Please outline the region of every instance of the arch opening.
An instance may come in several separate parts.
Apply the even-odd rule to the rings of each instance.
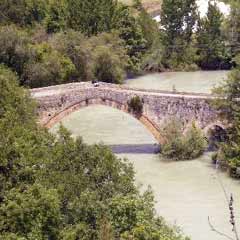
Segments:
[[[159,129],[157,125],[153,122],[146,116],[144,114],[138,115],[133,114],[133,113],[128,110],[128,106],[115,101],[110,100],[105,98],[104,99],[100,98],[93,98],[95,99],[90,99],[84,100],[64,109],[61,111],[55,114],[48,119],[48,121],[43,124],[45,127],[50,128],[54,126],[56,124],[60,122],[66,117],[72,113],[77,111],[83,108],[93,105],[101,105],[117,109],[124,112],[128,114],[136,119],[144,125],[146,129],[150,132],[160,145],[163,141],[162,137],[161,137]]]
[[[219,149],[219,145],[227,141],[227,134],[226,130],[222,125],[214,124],[209,127],[206,132],[206,136],[208,140],[209,145],[208,146],[208,150],[211,151],[215,151]]]

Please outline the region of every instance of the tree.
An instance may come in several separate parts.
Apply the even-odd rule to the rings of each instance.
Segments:
[[[108,47],[101,46],[95,49],[95,59],[94,74],[97,80],[110,83],[122,83],[124,78],[124,68],[125,62],[121,62],[121,61],[118,55],[113,53]]]
[[[165,124],[165,125],[161,132],[165,141],[161,148],[161,155],[170,159],[181,160],[187,160],[196,158],[202,155],[207,145],[206,139],[200,128],[199,129],[193,121],[192,125],[187,128],[184,134],[184,127],[182,123],[177,119],[173,119]]]
[[[235,69],[233,69],[229,76],[224,85],[220,87],[215,89],[214,91],[217,95],[219,97],[214,103],[215,108],[220,111],[220,116],[229,126],[227,130],[228,141],[222,144],[218,153],[218,160],[222,162],[225,166],[226,164],[236,170],[236,167],[240,167],[240,118],[240,109],[239,105],[240,91],[240,57],[236,57],[235,61],[237,65]]]
[[[68,131],[61,126],[58,135],[54,136],[36,125],[31,100],[25,90],[17,85],[16,75],[6,68],[1,67],[0,74],[0,84],[1,88],[0,97],[0,190],[0,238],[9,240],[18,239],[59,240],[57,239],[72,240],[82,239],[83,240],[94,239],[98,240],[116,238],[128,239],[131,237],[161,240],[165,239],[178,240],[185,239],[173,228],[169,228],[162,219],[157,218],[154,214],[154,203],[152,193],[140,194],[134,183],[134,173],[132,165],[123,160],[117,158],[110,149],[102,145],[95,145],[89,146],[83,143],[81,138],[73,139]],[[105,215],[108,221],[103,221]]]
[[[46,189],[40,185],[34,185],[24,190],[12,188],[6,195],[3,202],[0,206],[0,236],[6,239],[14,234],[15,239],[37,239],[41,240],[54,239],[58,240],[58,233],[61,221],[60,202],[56,190]]]
[[[240,49],[239,50],[240,35],[240,7],[238,1],[234,0],[230,0],[232,1],[227,1],[228,5],[229,3],[231,7],[230,15],[227,17],[225,29],[226,38],[228,42],[231,46],[231,50],[234,58],[238,53],[239,55]]]
[[[161,28],[162,38],[162,42],[164,49],[163,62],[167,68],[176,68],[179,64],[184,63],[191,63],[193,59],[186,59],[185,56],[187,54],[192,38],[193,30],[196,23],[196,19],[197,15],[196,11],[197,7],[195,0],[163,0],[161,10],[161,22],[162,30]]]
[[[127,6],[120,4],[118,6],[115,22],[114,25],[114,29],[118,30],[120,38],[124,41],[125,48],[129,57],[128,63],[128,67],[127,71],[129,75],[133,75],[140,72],[141,68],[141,64],[143,59],[144,54],[146,53],[147,47],[147,42],[144,36],[144,31],[137,18],[133,16],[133,14],[128,6]]]
[[[31,44],[31,40],[25,31],[18,30],[16,27],[12,26],[3,26],[5,27],[0,27],[0,63],[2,63],[9,67],[14,71],[17,72],[20,77],[22,76],[26,64],[31,58],[31,52],[29,46]]]
[[[49,6],[49,14],[46,16],[45,23],[48,34],[49,33],[59,32],[60,30],[64,30],[67,26],[68,13],[67,9],[68,9],[67,1],[65,0],[51,0]]]
[[[221,32],[221,28],[223,20],[223,16],[217,5],[216,1],[213,2],[209,1],[208,5],[208,9],[207,16],[202,19],[199,19],[198,24],[197,35],[196,40],[197,38],[197,44],[198,48],[197,52],[198,58],[198,63],[201,68],[206,69],[214,70],[215,69],[223,69],[231,67],[230,63],[231,57],[226,50],[224,40]]]
[[[121,40],[118,33],[114,32],[112,33],[103,33],[91,38],[89,41],[91,45],[91,52],[93,53],[93,57],[94,75],[96,80],[112,83],[122,83],[125,77],[126,70],[128,66],[128,59],[127,52],[124,45],[124,41]]]
[[[0,65],[0,89],[1,87],[0,96],[0,120],[5,118],[6,117],[8,113],[12,111],[16,113],[16,117],[18,118],[18,124],[20,121],[22,126],[23,125],[33,124],[35,120],[34,107],[34,105],[32,101],[30,101],[30,97],[28,93],[25,89],[19,87],[18,84],[18,78],[16,74],[6,67],[2,65]]]
[[[35,170],[33,166],[42,163],[46,157],[48,150],[45,148],[48,143],[48,138],[46,138],[45,133],[37,134],[38,130],[35,120],[35,110],[33,102],[31,100],[29,95],[25,89],[19,87],[17,76],[8,69],[2,66],[0,68],[0,89],[1,87],[0,96],[0,181],[0,205],[4,198],[6,192],[16,187],[23,187],[27,184],[33,183],[35,178]]]
[[[93,67],[94,63],[94,59],[92,51],[94,50],[92,47],[91,40],[86,38],[85,37],[82,33],[71,30],[68,31],[59,33],[54,35],[50,40],[50,45],[55,49],[66,56],[70,58],[72,62],[75,66],[75,71],[72,75],[72,81],[90,81],[94,78]]]
[[[25,68],[23,76],[23,82],[24,84],[33,88],[59,84],[65,83],[70,81],[72,75],[75,71],[75,67],[70,59],[57,51],[52,49],[50,45],[46,43],[36,44],[32,49],[34,53],[33,61],[28,63]]]
[[[47,15],[48,13],[48,1],[44,0],[17,0],[19,1],[11,0],[3,0],[1,1],[0,10],[0,22],[8,24],[8,23],[12,23],[16,24],[20,26],[25,26],[32,25],[35,23],[41,23]]]
[[[111,31],[112,27],[113,19],[116,11],[117,1],[113,0],[81,0],[83,1],[68,0],[68,5],[69,17],[68,21],[69,23],[69,27],[75,30],[80,31],[84,33],[88,36],[95,35],[99,33]]]

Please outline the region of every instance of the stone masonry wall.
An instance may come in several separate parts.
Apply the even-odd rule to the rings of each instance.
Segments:
[[[43,125],[50,127],[61,120],[65,116],[77,110],[82,107],[92,104],[101,104],[117,108],[123,111],[128,112],[127,103],[132,97],[137,95],[144,100],[143,115],[146,123],[146,120],[156,128],[160,127],[164,120],[167,120],[172,117],[177,117],[187,125],[189,123],[194,119],[202,129],[217,122],[217,113],[211,106],[209,102],[213,97],[209,95],[199,94],[179,94],[170,92],[145,90],[122,87],[123,86],[101,83],[99,87],[95,87],[90,83],[73,83],[69,84],[49,87],[46,88],[34,89],[31,92],[32,97],[37,101],[38,105],[39,122]]]

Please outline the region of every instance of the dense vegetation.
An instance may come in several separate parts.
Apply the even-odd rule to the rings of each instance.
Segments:
[[[93,240],[134,239],[179,240],[183,239],[176,229],[167,226],[163,219],[155,216],[153,197],[150,190],[140,194],[134,184],[134,174],[132,166],[125,161],[117,158],[109,149],[101,145],[89,146],[83,143],[82,138],[73,139],[67,130],[61,127],[57,138],[41,128],[35,123],[35,107],[30,98],[27,91],[17,85],[17,75],[1,65],[0,70],[0,191],[0,239],[9,240],[19,239],[24,240],[75,240],[80,239]]]
[[[161,155],[169,159],[180,160],[188,160],[193,159],[198,157],[203,153],[206,148],[207,144],[205,137],[200,128],[199,129],[193,121],[191,126],[186,129],[185,133],[183,133],[184,129],[183,125],[179,119],[174,118],[166,123],[162,129],[161,134],[165,142],[161,146]]]
[[[218,94],[219,98],[218,100],[214,101],[214,106],[220,110],[222,119],[226,122],[228,126],[227,133],[227,141],[221,144],[220,147],[217,158],[220,164],[224,166],[228,165],[232,168],[235,169],[240,166],[240,133],[239,129],[240,125],[240,120],[239,116],[240,108],[239,104],[240,90],[240,59],[238,55],[235,60],[237,64],[236,68],[230,73],[228,78],[225,84],[219,88],[215,89],[215,93]]]
[[[231,15],[226,18],[221,14],[215,2],[209,2],[209,8],[207,16],[200,18],[195,0],[163,0],[161,7],[161,19],[160,28],[145,10],[139,0],[135,0],[133,6],[127,6],[115,0],[50,0],[2,0],[0,7],[0,63],[6,65],[18,74],[20,84],[31,87],[38,87],[76,81],[83,81],[96,80],[117,83],[121,83],[126,76],[132,76],[147,71],[214,69],[229,69],[235,63],[230,61],[236,55],[239,31],[238,32],[239,19],[237,19],[238,4],[233,5]]]
[[[35,87],[51,85],[68,82],[79,81],[97,80],[101,81],[121,83],[127,74],[130,75],[138,73],[141,69],[141,63],[145,52],[151,47],[153,40],[144,32],[149,30],[145,24],[151,24],[150,30],[157,29],[157,25],[144,10],[143,8],[133,9],[114,0],[95,0],[87,1],[65,0],[58,1],[54,0],[23,0],[19,1],[3,0],[0,6],[0,63],[4,64],[9,67],[18,74],[21,84],[26,86]]]
[[[217,154],[213,156],[213,160],[218,162],[220,166],[226,168],[230,168],[232,176],[239,176],[236,171],[240,166],[240,114],[239,116],[240,110],[239,102],[240,92],[240,56],[239,54],[240,50],[239,46],[240,40],[240,3],[236,0],[227,0],[223,1],[231,5],[231,12],[229,17],[226,21],[224,26],[224,30],[228,40],[232,47],[232,51],[234,58],[233,60],[234,64],[234,68],[229,75],[227,80],[221,87],[215,88],[213,92],[219,97],[218,99],[213,102],[214,107],[218,110],[220,110],[220,116],[225,123],[227,127],[226,132],[225,142],[218,144],[219,150]]]

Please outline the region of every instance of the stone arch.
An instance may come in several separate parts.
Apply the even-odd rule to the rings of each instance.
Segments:
[[[208,126],[204,128],[204,132],[206,137],[208,140],[209,144],[209,148],[210,150],[214,150],[218,149],[218,143],[226,141],[227,137],[226,128],[221,122],[218,121],[213,123],[208,125]]]
[[[47,122],[42,125],[46,127],[50,128],[54,125],[59,122],[64,118],[74,112],[77,111],[82,108],[85,107],[92,105],[103,105],[114,108],[129,114],[142,123],[149,131],[159,143],[163,143],[163,138],[161,137],[159,129],[157,125],[153,122],[146,116],[143,114],[139,116],[137,116],[128,110],[128,108],[127,104],[123,104],[119,102],[104,98],[89,98],[91,99],[86,99],[73,105],[67,107],[63,109],[59,112],[50,117]]]
[[[206,126],[203,130],[206,136],[207,136],[207,135],[209,131],[210,130],[214,128],[216,126],[221,128],[225,130],[226,128],[226,127],[222,122],[218,121],[217,121],[215,122],[214,122]]]

